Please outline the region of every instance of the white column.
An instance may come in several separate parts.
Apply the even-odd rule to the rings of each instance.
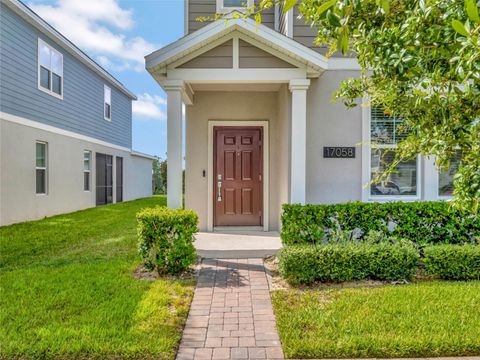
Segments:
[[[423,158],[423,190],[422,199],[427,200],[438,200],[438,172],[436,168],[435,161],[435,156],[427,156]],[[420,187],[417,183],[417,192]],[[420,166],[420,170],[422,169]]]
[[[182,101],[183,81],[173,80],[168,80],[163,87],[167,94],[167,206],[170,208],[182,208],[182,203],[182,147]]]
[[[306,200],[306,118],[307,92],[310,82],[308,79],[295,79],[290,81],[289,88],[292,94],[291,135],[291,151],[290,196],[290,203],[296,203],[305,204]]]

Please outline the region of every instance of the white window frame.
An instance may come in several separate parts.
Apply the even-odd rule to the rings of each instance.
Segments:
[[[416,195],[371,195],[371,182],[372,178],[371,173],[371,161],[372,149],[377,148],[390,148],[394,149],[398,146],[391,144],[386,144],[379,146],[372,146],[371,141],[371,106],[364,105],[362,111],[362,159],[362,201],[380,201],[419,201],[422,197],[422,159],[421,155],[418,155],[416,161]],[[368,104],[368,100],[364,99],[364,104]]]
[[[63,66],[64,68],[63,54],[40,38],[38,38],[37,57],[37,81],[38,89],[46,93],[59,99],[63,100],[64,88],[64,75]],[[60,56],[62,64],[62,74],[56,74],[61,76],[61,93],[60,95],[53,91],[54,90],[44,88],[41,84],[41,66],[40,62],[41,46],[45,46],[49,48],[49,50],[56,53]],[[52,76],[53,72],[51,68],[47,70],[51,71],[50,72],[50,85],[52,88]]]
[[[35,192],[37,196],[44,196],[48,195],[48,142],[38,140],[36,141],[35,142]],[[37,158],[36,153],[36,146],[37,144],[41,144],[45,145],[45,166],[43,167],[39,167],[36,162]],[[42,193],[37,193],[36,185],[37,179],[37,170],[44,170],[45,176],[45,180],[44,178],[45,184],[45,191]]]
[[[83,159],[82,163],[83,167],[83,188],[84,192],[91,192],[91,186],[92,182],[91,178],[92,158],[92,151],[88,150],[84,150],[83,153]],[[85,154],[88,154],[89,170],[85,170],[84,164],[85,160]],[[89,174],[88,185],[88,190],[85,190],[85,173],[87,173]]]
[[[112,103],[111,99],[112,95],[112,91],[110,87],[106,85],[104,85],[104,99],[103,106],[104,120],[109,121],[113,120],[112,119]],[[110,113],[110,117],[108,117],[106,116],[105,105],[107,104],[109,105]],[[107,89],[108,89],[110,96],[110,97],[107,102],[106,93],[107,95]]]
[[[246,8],[242,6],[238,7],[228,7],[224,6],[224,0],[216,0],[216,12],[219,13],[229,13],[235,11],[244,12]],[[247,7],[250,7],[254,5],[254,0],[242,0],[242,2],[246,4]]]

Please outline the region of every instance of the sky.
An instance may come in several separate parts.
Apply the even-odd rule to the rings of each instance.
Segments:
[[[133,150],[166,158],[166,95],[144,68],[144,56],[176,40],[184,35],[184,0],[25,0],[28,6],[113,75],[131,91],[137,95],[138,100],[133,102]]]

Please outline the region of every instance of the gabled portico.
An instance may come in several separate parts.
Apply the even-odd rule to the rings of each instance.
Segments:
[[[146,61],[147,69],[167,93],[168,151],[168,206],[175,208],[182,206],[182,103],[186,105],[186,206],[194,208],[200,215],[202,229],[211,231],[220,222],[215,213],[231,215],[232,224],[243,223],[239,214],[259,213],[260,225],[264,230],[276,230],[279,226],[280,206],[282,202],[306,203],[306,139],[307,93],[311,78],[317,78],[330,67],[343,66],[337,61],[349,61],[344,59],[329,60],[312,50],[281,34],[251,20],[236,19],[227,21],[219,20],[147,56]],[[261,134],[251,137],[247,130],[259,127]],[[216,131],[222,127],[230,127],[230,132],[220,134]],[[224,136],[221,150],[216,136]],[[251,159],[261,163],[257,168],[249,163]],[[254,179],[243,173],[256,174]],[[223,164],[221,169],[215,167],[218,162]],[[233,154],[231,159],[224,154]]]

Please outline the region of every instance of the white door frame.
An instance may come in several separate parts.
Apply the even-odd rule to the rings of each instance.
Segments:
[[[214,148],[213,144],[214,138],[214,134],[213,130],[215,126],[229,127],[256,126],[263,128],[263,180],[263,208],[262,212],[263,222],[263,231],[269,231],[269,149],[269,125],[267,120],[208,120],[208,169],[207,180],[208,186],[207,197],[208,201],[207,212],[207,230],[211,233],[214,229],[213,222],[214,216],[213,183],[213,170]]]

